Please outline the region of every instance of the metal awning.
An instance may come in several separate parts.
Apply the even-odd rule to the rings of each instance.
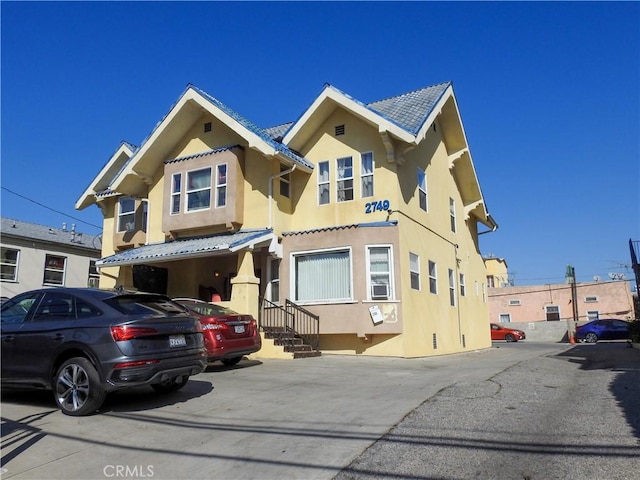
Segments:
[[[96,261],[96,267],[104,267],[133,265],[151,262],[158,263],[200,257],[232,253],[245,248],[255,247],[261,244],[269,244],[271,252],[277,252],[278,248],[277,238],[271,229],[261,229],[259,230],[241,230],[236,232],[219,234],[210,236],[185,239],[147,245],[123,251]]]

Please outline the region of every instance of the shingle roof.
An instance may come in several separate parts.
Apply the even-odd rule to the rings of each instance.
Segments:
[[[0,234],[4,237],[13,237],[70,246],[75,248],[95,250],[99,255],[102,245],[101,236],[92,235],[77,231],[71,231],[76,227],[71,224],[66,229],[50,227],[2,217],[0,224]]]
[[[197,237],[147,245],[123,251],[99,260],[96,265],[102,267],[132,264],[148,261],[167,261],[203,255],[211,255],[217,252],[227,252],[238,247],[249,246],[269,239],[273,234],[271,229],[252,229],[201,237]]]
[[[314,164],[310,162],[281,143],[276,141],[263,129],[257,126],[252,122],[237,113],[218,100],[202,90],[192,85],[189,86],[191,87],[239,123],[245,128],[258,136],[264,141],[276,150],[288,157],[296,163],[304,166],[309,169],[313,170]]]
[[[451,86],[451,82],[445,82],[382,100],[377,101],[367,104],[368,108],[386,118],[412,134],[417,134],[432,110],[444,93],[447,88]]]

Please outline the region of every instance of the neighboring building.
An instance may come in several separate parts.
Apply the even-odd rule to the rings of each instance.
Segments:
[[[104,215],[103,257],[99,262],[101,287],[125,287],[207,299],[218,293],[233,309],[261,316],[266,305],[298,305],[319,318],[320,349],[325,352],[412,357],[461,352],[490,346],[485,266],[480,251],[478,234],[498,228],[487,210],[476,175],[451,83],[443,83],[366,105],[328,84],[296,122],[263,130],[195,86],[189,86],[139,148],[123,143],[75,204],[80,210],[96,203]]]
[[[573,319],[571,284],[559,284],[539,285],[497,288],[489,289],[489,311],[491,321],[495,323],[524,322],[564,321]],[[617,318],[625,320],[634,320],[634,308],[633,299],[629,282],[625,280],[615,281],[584,283],[577,283],[576,287],[579,322],[589,321],[599,318]]]
[[[101,254],[101,237],[76,231],[74,224],[69,229],[64,223],[61,229],[6,218],[2,218],[0,228],[1,264],[1,296],[10,297],[23,292],[49,286],[85,287],[98,285],[99,275],[95,265]]]
[[[508,266],[506,260],[502,258],[498,258],[494,256],[484,257],[485,264],[487,271],[487,284],[489,288],[497,288],[511,286],[511,284],[508,273]]]

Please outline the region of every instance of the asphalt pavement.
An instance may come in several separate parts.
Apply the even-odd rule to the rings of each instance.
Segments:
[[[484,462],[478,452],[505,450],[513,455],[531,455],[549,440],[535,437],[535,425],[523,427],[517,422],[535,405],[553,405],[564,384],[564,375],[580,371],[580,361],[567,353],[586,346],[519,342],[515,344],[495,343],[493,348],[461,354],[415,359],[324,355],[320,357],[291,360],[244,360],[235,367],[214,366],[192,379],[182,391],[160,396],[147,387],[111,394],[98,415],[68,418],[56,409],[50,393],[2,392],[2,479],[106,479],[121,478],[188,479],[260,479],[409,478],[516,478],[490,464],[456,472],[457,467],[444,461],[450,456],[464,457],[462,464]],[[583,439],[570,444],[568,453],[583,459],[576,451],[583,446],[588,453],[604,446],[612,459],[637,457],[639,432],[629,432],[628,422],[610,423],[620,437],[609,435],[598,441]],[[610,368],[591,369],[606,386],[593,386],[591,377],[578,377],[575,389],[593,392],[605,403],[618,401],[608,389]],[[491,410],[506,414],[504,424],[492,430],[482,420]],[[562,411],[550,423],[573,417]],[[637,375],[637,364],[630,363],[628,374]],[[576,418],[567,426],[579,429],[580,421]],[[621,445],[623,454],[616,456],[613,445]],[[564,446],[562,436],[549,448]],[[527,387],[539,382],[545,379],[534,391]],[[542,403],[531,403],[533,393]],[[455,425],[466,425],[461,433]]]

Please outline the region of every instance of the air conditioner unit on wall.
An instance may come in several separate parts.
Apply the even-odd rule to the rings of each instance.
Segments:
[[[389,286],[386,284],[375,284],[373,285],[372,286],[372,299],[388,299],[389,295]]]

